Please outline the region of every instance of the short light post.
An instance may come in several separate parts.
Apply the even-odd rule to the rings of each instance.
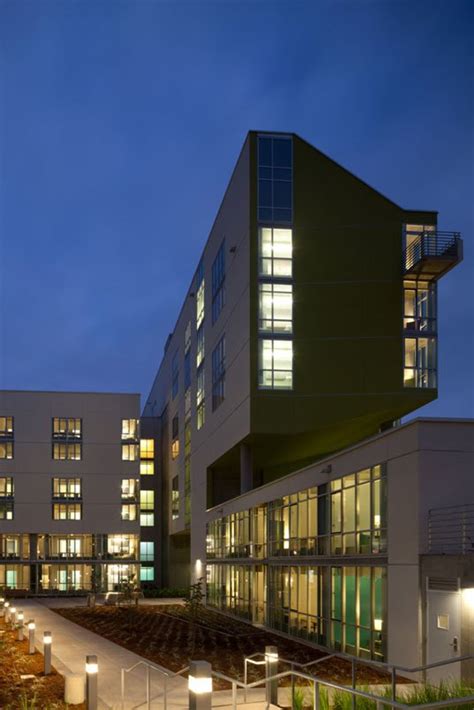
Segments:
[[[44,631],[43,638],[43,645],[44,667],[44,675],[49,675],[51,672],[51,664],[52,642],[52,635],[50,631]]]
[[[10,610],[10,619],[11,627],[14,628],[16,623],[16,619],[17,611],[16,607],[11,607]]]
[[[212,698],[212,668],[210,663],[206,661],[190,661],[188,680],[189,702],[189,710],[211,710]]]
[[[29,649],[28,651],[31,655],[35,653],[35,628],[36,628],[34,620],[29,620],[28,625],[28,633]]]
[[[278,650],[276,646],[265,646],[265,664],[266,678],[268,679],[274,676],[278,673]],[[267,680],[266,685],[266,700],[267,704],[278,705],[278,682],[277,678],[272,680]]]
[[[23,633],[24,625],[23,627],[24,621],[24,615],[23,611],[19,610],[17,615],[18,631],[18,636],[17,634],[18,641],[23,641],[24,637]]]
[[[5,600],[4,600],[1,606],[1,616],[4,617],[6,624],[8,621],[8,616],[9,602]]]
[[[87,710],[97,710],[98,706],[98,660],[96,655],[88,655],[86,658],[86,706]]]

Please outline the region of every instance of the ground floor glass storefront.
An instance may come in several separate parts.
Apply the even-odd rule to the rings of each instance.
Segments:
[[[24,590],[33,593],[75,593],[92,591],[101,592],[119,590],[124,583],[131,580],[133,584],[138,584],[139,576],[139,565],[134,563],[124,564],[105,563],[97,564],[82,564],[68,563],[60,564],[56,563],[46,564],[40,562],[28,564],[0,564],[0,590]]]
[[[271,628],[336,650],[353,654],[362,658],[383,660],[386,654],[386,605],[385,600],[386,568],[380,566],[286,565],[264,564],[260,565],[221,563],[214,563],[207,566],[207,601],[209,605],[257,623],[261,623]]]

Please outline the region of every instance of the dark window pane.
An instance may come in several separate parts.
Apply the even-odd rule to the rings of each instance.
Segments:
[[[273,216],[272,209],[270,208],[259,208],[258,215],[260,221],[268,222],[266,221],[272,221]]]
[[[259,176],[259,178],[264,179],[272,179],[272,169],[269,167],[260,167],[258,172]]]
[[[272,182],[264,180],[259,180],[259,206],[271,206],[272,202]]]
[[[279,208],[291,208],[291,183],[287,182],[278,181],[274,181],[273,186],[273,201],[274,207]],[[262,203],[260,200],[260,204],[266,205],[268,203]]]
[[[287,139],[273,139],[273,165],[276,167],[291,167],[292,163],[291,146],[291,140]]]
[[[292,214],[291,209],[274,209],[273,212],[273,220],[276,222],[292,222]],[[267,219],[272,219],[269,217],[264,218],[259,215],[260,220]]]
[[[272,163],[272,153],[271,138],[259,137],[259,165],[265,165],[270,166]]]
[[[289,168],[274,168],[273,171],[273,179],[278,180],[280,180],[291,181],[292,177],[292,170]]]

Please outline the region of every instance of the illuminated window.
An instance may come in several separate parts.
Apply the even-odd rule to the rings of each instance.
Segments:
[[[203,325],[202,323],[197,332],[197,338],[196,361],[196,366],[199,367],[204,360],[205,350],[204,323]]]
[[[404,342],[404,387],[431,388],[436,387],[436,339],[432,337],[428,338],[424,337],[405,337]]]
[[[176,459],[179,455],[179,419],[177,414],[172,420],[172,434],[171,449],[171,453],[172,459]]]
[[[82,508],[81,504],[62,503],[58,504],[56,502],[53,506],[53,520],[81,520],[82,516]]]
[[[179,388],[179,351],[176,351],[173,357],[172,362],[171,371],[172,369],[172,400],[177,396]]]
[[[259,345],[260,345],[259,360],[259,387],[271,389],[292,389],[293,385],[293,348],[292,341],[288,340],[279,340],[261,339]]]
[[[222,337],[217,344],[212,354],[212,408],[214,412],[224,400],[225,394],[225,336]]]
[[[410,334],[427,333],[431,334],[436,332],[436,283],[431,284],[419,281],[417,282],[406,281],[404,284],[404,319],[403,323],[405,332]]]
[[[405,268],[410,269],[423,255],[423,234],[427,232],[433,232],[437,229],[435,225],[414,225],[406,224],[404,228],[405,256]]]
[[[140,439],[140,459],[154,459],[154,439]]]
[[[136,499],[138,491],[138,483],[137,479],[131,478],[125,478],[127,479],[122,479],[121,484],[121,495],[122,499]]]
[[[138,535],[107,535],[107,553],[115,557],[126,558],[135,558],[137,554]]]
[[[225,239],[221,245],[218,251],[212,266],[212,323],[214,324],[218,318],[225,302]]]
[[[141,565],[140,568],[140,581],[143,582],[147,582],[154,581],[154,567],[152,566],[147,566]]]
[[[154,562],[154,542],[140,541],[140,560],[143,562]]]
[[[140,526],[143,527],[149,527],[154,526],[154,513],[150,512],[141,512],[140,515]]]
[[[53,439],[67,440],[82,439],[82,420],[79,418],[57,418],[55,417],[52,424],[53,428]]]
[[[82,444],[78,443],[53,443],[53,460],[81,460],[82,456]]]
[[[179,489],[179,477],[175,476],[172,480],[171,501],[171,512],[173,521],[179,517],[180,498]]]
[[[121,519],[125,521],[135,521],[137,517],[137,506],[134,504],[121,504]]]
[[[73,499],[77,498],[81,498],[82,494],[81,478],[53,478],[53,489],[52,494],[53,498]]]
[[[10,460],[13,459],[13,442],[6,441],[0,441],[0,459],[6,459]]]
[[[154,509],[154,490],[140,490],[140,511],[149,511]]]
[[[276,278],[280,277],[291,278],[292,274],[292,229],[283,229],[264,227],[259,229],[259,272],[260,276],[272,277]]]
[[[292,222],[292,141],[291,137],[263,135],[258,137],[258,217],[259,221],[282,222]]]
[[[13,497],[14,493],[14,483],[12,477],[0,477],[0,498],[8,498]]]
[[[204,365],[201,365],[197,372],[196,407],[197,427],[198,431],[204,425],[205,419],[205,384]]]
[[[13,421],[13,417],[9,416],[0,416],[0,440],[7,438],[13,438],[14,428]]]
[[[275,283],[259,283],[259,330],[263,332],[284,333],[292,334],[293,288],[291,284]]]
[[[196,304],[196,329],[198,330],[205,317],[205,291],[204,268],[203,260],[201,260],[198,266],[195,278]]]
[[[138,444],[122,444],[122,461],[137,461],[139,453],[139,448]]]
[[[140,475],[154,475],[154,461],[143,460],[141,461],[140,462]]]
[[[122,441],[137,441],[139,436],[139,419],[122,419],[122,431],[121,435]]]
[[[0,520],[14,520],[14,503],[11,501],[5,502],[1,501],[0,504]]]

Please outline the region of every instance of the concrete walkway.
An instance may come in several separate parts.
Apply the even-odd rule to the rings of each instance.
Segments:
[[[53,664],[59,672],[85,673],[85,660],[87,655],[94,654],[98,656],[99,670],[99,709],[104,710],[121,710],[121,668],[129,668],[145,659],[98,635],[62,617],[49,609],[47,605],[54,606],[65,606],[63,599],[44,603],[36,600],[16,600],[17,609],[23,609],[25,616],[25,620],[34,619],[36,624],[36,646],[42,652],[42,640],[45,629],[52,632],[52,644]],[[126,675],[126,697],[125,710],[146,708],[146,668],[142,666]],[[180,677],[169,680],[168,703],[168,710],[176,710],[188,707],[187,680]],[[150,673],[151,697],[156,699],[150,704],[153,710],[163,707],[163,677],[157,670]]]

